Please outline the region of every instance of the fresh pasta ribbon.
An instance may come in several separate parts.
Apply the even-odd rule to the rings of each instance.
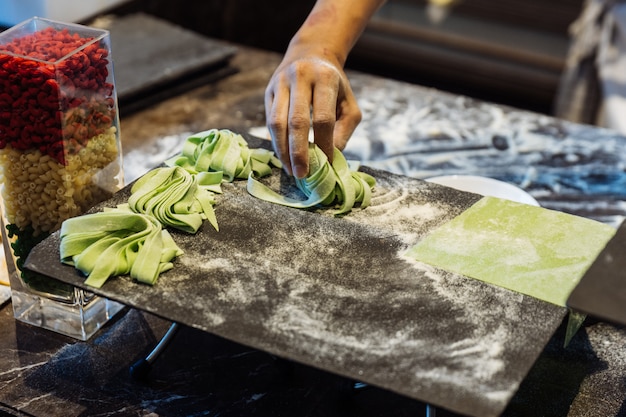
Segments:
[[[227,129],[212,129],[189,136],[183,145],[181,154],[169,159],[166,164],[172,166],[179,166],[193,174],[205,172],[221,173],[223,181],[231,182],[237,179],[247,179],[250,173],[254,173],[258,177],[270,175],[272,166],[283,167],[279,159],[274,156],[273,152],[263,149],[250,149],[242,136]]]
[[[323,206],[340,205],[334,212],[335,215],[345,214],[358,204],[363,208],[368,206],[371,202],[371,193],[376,181],[373,177],[365,173],[351,170],[344,156],[338,149],[334,149],[333,164],[329,163],[328,159],[322,150],[317,145],[309,143],[309,176],[302,179],[296,179],[296,184],[306,197],[306,200],[299,200],[279,194],[256,179],[251,172],[248,177],[247,190],[252,195],[260,199],[270,202],[294,208],[311,208],[319,205]]]
[[[172,260],[183,253],[173,240],[171,236],[155,218],[147,215],[120,210],[109,210],[68,219],[63,222],[60,232],[61,241],[60,248],[61,263],[73,266],[88,277],[84,284],[99,288],[112,276],[128,274],[139,282],[153,285],[160,274],[172,268]]]
[[[281,164],[271,151],[263,149],[250,149],[243,137],[228,130],[213,129],[193,135],[186,140],[181,154],[167,161],[165,167],[160,167],[148,172],[133,184],[128,202],[101,212],[68,219],[61,225],[61,262],[75,267],[88,276],[84,284],[99,288],[112,276],[128,274],[137,281],[153,285],[160,274],[172,268],[172,260],[183,253],[164,227],[172,227],[188,233],[195,233],[206,219],[219,231],[214,208],[214,193],[221,193],[221,182],[247,178],[247,191],[257,198],[295,208],[336,205],[335,215],[347,213],[356,205],[367,207],[370,203],[375,180],[372,176],[352,169],[340,151],[335,148],[332,165],[317,145],[310,144],[310,175],[303,179],[296,179],[296,184],[306,197],[303,201],[280,195],[256,179],[271,174],[272,166],[281,168]]]
[[[133,212],[147,214],[156,218],[163,226],[175,228],[188,233],[196,233],[206,218],[217,231],[219,228],[213,207],[215,203],[214,192],[221,192],[220,186],[221,176],[203,175],[193,175],[179,166],[157,168],[147,173],[135,182],[132,187],[128,205]]]

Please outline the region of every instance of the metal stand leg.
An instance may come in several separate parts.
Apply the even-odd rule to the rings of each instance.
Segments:
[[[175,335],[180,325],[178,323],[174,322],[154,348],[146,357],[134,363],[130,368],[130,374],[133,379],[142,380],[148,375],[151,370],[152,364],[167,346]]]
[[[351,388],[356,391],[365,389],[369,387],[368,384],[360,382],[353,382],[353,387]]]
[[[351,381],[350,384],[350,390],[352,393],[360,391],[369,388],[368,384],[356,381]],[[430,404],[426,404],[426,410],[425,417],[436,417],[436,408]]]

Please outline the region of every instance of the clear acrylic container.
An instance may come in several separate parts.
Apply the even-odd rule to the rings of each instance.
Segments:
[[[108,198],[123,186],[122,157],[119,129],[119,121],[109,35],[107,31],[35,17],[0,33],[0,181],[2,185],[2,235],[8,264],[14,314],[16,319],[85,341],[121,309],[121,305],[93,294],[21,268],[29,252],[34,246],[59,228],[65,219],[81,214],[95,204]]]

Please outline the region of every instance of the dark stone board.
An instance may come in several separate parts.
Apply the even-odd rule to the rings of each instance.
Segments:
[[[128,277],[115,277],[93,292],[169,319],[281,357],[372,385],[466,415],[493,416],[501,414],[564,317],[567,309],[408,259],[402,254],[425,234],[469,208],[480,196],[377,170],[362,168],[378,180],[370,208],[357,209],[340,219],[323,210],[307,211],[292,209],[261,201],[247,194],[244,181],[225,185],[215,208],[221,231],[217,232],[207,224],[194,236],[171,232],[185,254],[176,260],[174,269],[162,274],[154,287],[137,284]],[[52,235],[33,250],[27,261],[27,268],[86,289],[77,270],[59,263],[59,233]],[[291,179],[277,171],[267,180],[274,188],[293,189]],[[103,204],[110,207],[128,199],[128,187]]]
[[[150,15],[142,13],[136,13],[106,21],[102,26],[110,32],[112,53],[115,74],[117,94],[121,107],[125,109],[137,101],[153,103],[163,99],[165,92],[169,95],[179,93],[186,87],[192,87],[199,83],[206,83],[229,73],[227,66],[229,60],[237,51],[236,47],[225,42],[205,37],[199,34]]]
[[[567,305],[573,309],[586,313],[595,317],[607,320],[617,324],[626,325],[626,222],[622,222],[616,233],[592,264],[568,298]]]

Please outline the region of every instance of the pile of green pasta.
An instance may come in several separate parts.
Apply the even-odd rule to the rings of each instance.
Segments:
[[[214,209],[216,194],[222,194],[221,183],[247,179],[247,192],[260,199],[295,208],[338,207],[332,211],[336,215],[345,214],[358,205],[363,208],[370,204],[374,178],[367,174],[351,169],[341,152],[335,149],[332,165],[325,154],[314,144],[310,144],[310,173],[305,179],[296,179],[296,184],[306,198],[298,200],[281,195],[262,183],[258,179],[271,174],[273,167],[282,168],[281,164],[271,151],[263,149],[250,149],[242,136],[226,129],[213,129],[197,133],[187,138],[180,154],[166,161],[166,166],[157,168],[144,175],[133,184],[128,202],[96,213],[70,218],[62,224],[60,235],[61,262],[75,267],[88,277],[84,283],[99,289],[111,276],[128,275],[139,282],[153,285],[161,273],[173,268],[173,258],[184,254],[174,241],[167,228],[194,234],[207,219],[216,231],[219,227]]]

